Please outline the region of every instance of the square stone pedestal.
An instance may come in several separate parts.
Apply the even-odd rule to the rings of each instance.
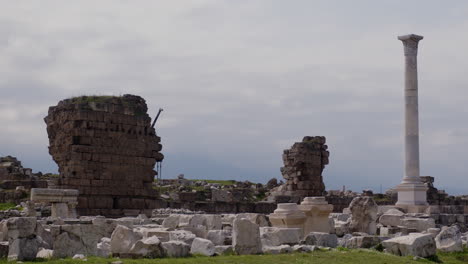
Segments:
[[[396,204],[397,207],[406,206],[428,206],[427,199],[427,188],[424,184],[420,183],[402,183],[396,187],[398,194],[398,200]]]
[[[306,214],[299,209],[297,204],[293,203],[279,203],[276,209],[273,213],[269,215],[269,219],[273,227],[297,228],[301,228],[301,233],[303,233],[304,227],[304,223],[306,219]]]
[[[330,233],[331,226],[329,222],[329,216],[333,209],[333,205],[327,203],[324,197],[306,197],[298,207],[306,215],[306,219],[304,225],[304,234],[305,236],[312,232],[321,232]]]
[[[35,188],[31,188],[31,201],[36,202],[51,203],[51,217],[70,218],[77,218],[76,210],[76,206],[78,202],[78,190],[72,189],[57,189]]]

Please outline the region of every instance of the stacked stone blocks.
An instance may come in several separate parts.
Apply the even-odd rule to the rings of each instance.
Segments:
[[[283,157],[284,167],[281,168],[281,172],[286,181],[285,192],[286,195],[298,196],[303,198],[310,196],[322,196],[325,190],[322,174],[324,168],[329,162],[329,151],[327,151],[327,145],[325,145],[326,140],[325,137],[319,136],[314,137],[306,136],[302,142],[296,142],[289,150],[284,150]]]
[[[81,97],[64,100],[54,107],[50,107],[48,115],[45,119],[50,143],[49,151],[59,167],[60,177],[55,184],[58,188],[67,189],[79,189],[78,207],[78,214],[87,214],[116,215],[121,214],[119,209],[150,209],[155,207],[156,191],[152,189],[152,183],[156,174],[153,168],[157,161],[162,161],[163,155],[159,152],[162,148],[160,140],[151,124],[151,119],[147,113],[147,107],[144,99],[138,96],[130,95],[119,97]]]

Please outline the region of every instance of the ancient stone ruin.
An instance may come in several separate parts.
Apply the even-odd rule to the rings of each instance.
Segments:
[[[327,151],[327,145],[325,145],[326,140],[325,137],[319,136],[312,137],[308,136],[303,138],[302,142],[296,142],[289,150],[284,150],[283,157],[284,167],[281,168],[281,173],[286,181],[285,185],[282,189],[283,194],[302,198],[310,196],[322,196],[325,191],[325,186],[323,182],[322,173],[324,168],[329,162],[329,151]]]
[[[84,96],[60,101],[57,106],[50,107],[48,115],[45,119],[50,144],[49,151],[59,168],[60,176],[54,183],[55,187],[63,189],[77,189],[79,193],[77,212],[81,215],[95,215],[116,216],[126,214],[136,215],[146,209],[155,208],[157,192],[151,188],[156,173],[153,166],[164,159],[160,151],[162,147],[160,140],[151,124],[151,119],[147,113],[147,106],[145,100],[139,96],[125,95],[120,97],[106,96],[98,96],[90,97]]]

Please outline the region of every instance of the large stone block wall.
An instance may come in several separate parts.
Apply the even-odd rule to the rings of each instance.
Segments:
[[[303,138],[302,142],[296,142],[289,150],[284,150],[283,157],[284,167],[281,168],[281,172],[286,182],[283,190],[284,194],[298,197],[317,196],[322,196],[325,190],[325,186],[323,182],[322,173],[324,168],[329,162],[329,151],[327,151],[327,145],[325,145],[326,140],[325,137],[319,136],[312,137],[307,136]]]
[[[163,161],[163,155],[159,152],[162,148],[159,138],[151,126],[151,119],[147,113],[147,106],[145,100],[139,96],[125,95],[121,97],[79,97],[60,101],[57,106],[50,107],[48,115],[45,119],[50,144],[49,151],[54,160],[58,164],[60,176],[54,184],[56,188],[79,189],[79,196],[77,210],[80,215],[95,215],[116,216],[125,214],[125,210],[132,210],[135,214],[136,210],[151,209],[155,207],[156,191],[152,189],[152,183],[156,174],[154,167],[157,161]]]

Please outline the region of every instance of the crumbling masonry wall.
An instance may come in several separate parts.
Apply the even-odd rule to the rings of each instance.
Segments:
[[[147,113],[147,106],[145,100],[139,96],[125,95],[121,97],[104,96],[88,97],[84,96],[60,101],[57,106],[50,107],[48,115],[45,119],[50,144],[49,151],[59,168],[60,176],[54,184],[56,188],[71,189],[79,189],[77,212],[81,215],[94,215],[115,216],[136,214],[156,207],[157,192],[152,189],[152,183],[156,174],[154,170],[155,162],[163,160],[163,156],[160,152],[162,146],[159,139],[151,125],[151,119]]]
[[[329,151],[327,151],[327,145],[325,145],[326,140],[325,137],[319,136],[312,137],[307,136],[303,138],[302,142],[296,142],[289,150],[284,150],[283,157],[284,167],[281,168],[281,172],[286,182],[283,190],[285,195],[288,195],[297,197],[322,196],[325,191],[325,186],[323,182],[322,173],[324,168],[329,162]]]

